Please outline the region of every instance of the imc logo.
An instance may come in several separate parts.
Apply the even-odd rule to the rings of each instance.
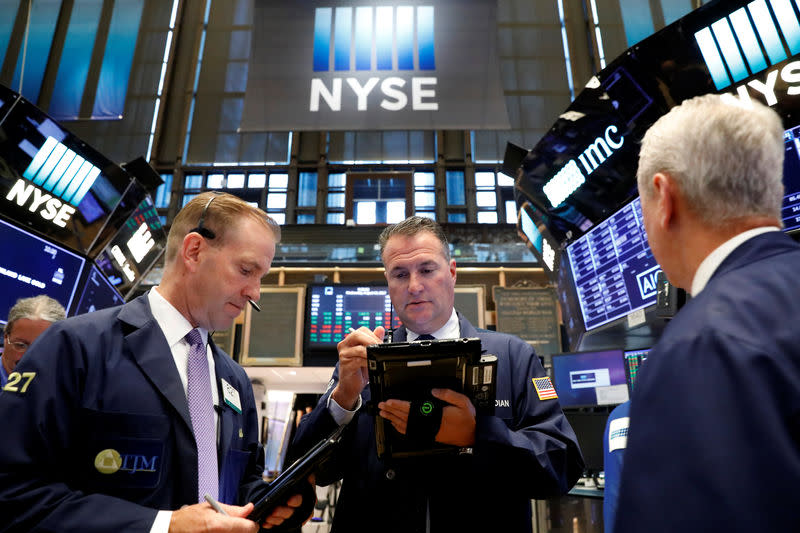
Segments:
[[[800,22],[790,0],[756,0],[695,33],[695,38],[715,85],[718,90],[756,74],[800,52]]]
[[[661,269],[659,265],[655,265],[649,269],[636,275],[636,279],[642,300],[646,300],[656,296],[657,288],[657,277]]]
[[[408,84],[412,110],[431,111],[439,110],[435,101],[437,77],[400,76],[403,71],[435,71],[434,6],[361,6],[356,7],[315,8],[313,47],[313,71],[317,73],[328,72],[397,72],[399,75],[363,77],[331,77],[329,85],[321,78],[312,78],[309,111],[318,112],[321,98],[331,111],[341,111],[343,80],[350,89],[355,100],[357,111],[367,111],[369,107],[369,95],[377,86],[383,97],[379,107],[389,111],[398,111],[406,108],[409,102]]]
[[[21,208],[30,200],[29,211],[33,212],[42,207],[39,215],[61,227],[65,227],[68,220],[94,183],[100,173],[99,169],[52,137],[48,137],[44,144],[35,155],[22,176],[32,183],[19,179],[6,196],[6,200],[14,200]]]
[[[554,208],[560,205],[576,190],[586,181],[586,177],[595,171],[608,158],[624,144],[624,135],[618,135],[618,127],[611,125],[606,128],[603,136],[598,136],[578,157],[581,167],[573,158],[543,186],[543,192]],[[616,140],[613,135],[617,135]]]

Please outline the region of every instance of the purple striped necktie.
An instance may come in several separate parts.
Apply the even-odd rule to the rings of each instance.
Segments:
[[[210,377],[207,357],[206,346],[203,342],[201,332],[197,329],[192,329],[185,337],[190,346],[188,362],[187,395],[192,426],[198,451],[198,502],[202,502],[206,493],[217,499],[218,495],[218,468],[216,438]]]

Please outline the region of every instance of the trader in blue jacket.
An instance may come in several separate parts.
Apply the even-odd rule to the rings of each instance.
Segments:
[[[175,218],[168,239],[163,279],[157,288],[123,306],[71,318],[53,325],[39,338],[16,368],[19,379],[10,380],[0,395],[0,418],[3,422],[3,444],[0,448],[0,531],[17,532],[56,531],[90,533],[180,531],[258,531],[258,524],[244,518],[252,509],[251,499],[263,491],[263,451],[258,442],[256,408],[247,374],[213,343],[208,332],[228,328],[250,299],[259,299],[261,279],[269,270],[280,228],[261,212],[234,196],[203,194],[191,200]],[[306,514],[298,509],[299,494],[268,517],[267,526],[280,524],[285,518],[302,519]],[[219,514],[203,499],[205,492],[229,505],[222,506],[230,516]]]
[[[782,121],[774,111],[756,102],[745,104],[728,97],[708,95],[683,102],[657,121],[644,136],[637,173],[644,223],[653,253],[672,284],[690,291],[693,297],[670,323],[641,368],[631,403],[629,435],[622,473],[614,533],[795,531],[798,527],[797,492],[800,475],[800,246],[780,231],[784,188],[782,184],[784,149]]]
[[[339,452],[324,471],[318,473],[317,482],[323,485],[344,479],[333,522],[333,531],[353,533],[380,531],[405,533],[439,531],[526,533],[531,532],[531,498],[547,498],[566,493],[582,474],[583,462],[575,434],[564,417],[557,399],[548,399],[546,375],[532,348],[518,337],[474,328],[465,318],[454,310],[455,262],[450,256],[446,238],[437,223],[423,217],[412,217],[385,230],[379,240],[392,303],[403,324],[394,334],[393,341],[413,341],[426,334],[441,339],[477,336],[481,341],[483,352],[498,356],[496,409],[494,416],[477,415],[469,398],[452,390],[434,389],[432,395],[445,403],[435,441],[461,447],[462,453],[449,456],[419,457],[386,461],[377,458],[373,417],[364,410],[371,397],[367,382],[366,346],[383,341],[383,327],[371,331],[363,326],[338,344],[339,360],[328,388],[315,409],[301,421],[295,441],[300,448],[307,448],[338,425],[349,423]],[[393,399],[379,404],[380,414],[401,433],[406,435],[410,403]]]

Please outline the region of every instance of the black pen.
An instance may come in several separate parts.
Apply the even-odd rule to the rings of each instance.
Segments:
[[[248,299],[249,304],[250,304],[255,311],[260,312],[261,312],[261,308],[260,307],[256,302],[251,299]]]
[[[228,514],[212,496],[207,492],[204,496],[205,500],[211,505],[213,509],[224,516],[228,516]]]

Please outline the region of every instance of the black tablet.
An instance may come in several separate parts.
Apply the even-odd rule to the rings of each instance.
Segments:
[[[436,443],[422,448],[395,430],[391,423],[377,415],[377,404],[388,399],[399,399],[409,401],[429,399],[431,388],[447,388],[469,396],[478,413],[493,414],[494,408],[497,358],[492,355],[481,356],[481,341],[477,338],[461,338],[393,343],[375,344],[367,347],[367,352],[371,399],[369,407],[375,418],[377,452],[380,458],[403,457],[453,451],[455,447]]]
[[[300,492],[299,487],[301,483],[306,483],[309,476],[317,470],[319,466],[333,454],[346,426],[340,426],[328,437],[322,440],[285,470],[274,480],[270,483],[267,493],[260,499],[254,503],[255,507],[247,518],[261,525],[275,507],[285,504],[286,500],[293,494]]]

